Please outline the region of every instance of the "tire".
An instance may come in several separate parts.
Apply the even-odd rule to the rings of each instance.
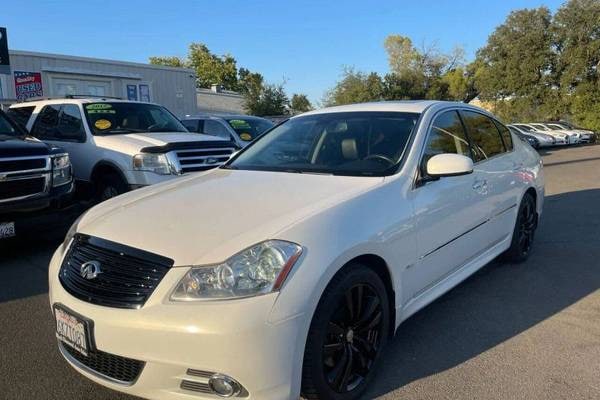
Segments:
[[[529,193],[525,193],[520,204],[514,229],[511,244],[502,257],[504,261],[515,263],[520,263],[525,261],[529,256],[537,227],[537,218],[536,203],[534,197]]]
[[[128,186],[118,174],[114,173],[110,173],[101,176],[97,183],[96,188],[96,202],[102,202],[114,197],[115,197],[128,191]]]
[[[305,399],[316,400],[353,400],[359,398],[368,386],[381,359],[382,352],[388,341],[390,334],[390,308],[386,288],[380,277],[372,270],[361,264],[350,264],[333,278],[322,296],[312,320],[305,349],[302,373],[302,395]]]

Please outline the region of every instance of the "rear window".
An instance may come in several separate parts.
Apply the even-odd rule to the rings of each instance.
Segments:
[[[23,107],[9,108],[6,112],[12,119],[18,123],[23,127],[26,127],[29,120],[36,106],[26,106],[28,107]]]

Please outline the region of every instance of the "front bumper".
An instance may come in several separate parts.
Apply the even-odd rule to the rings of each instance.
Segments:
[[[270,314],[278,293],[231,301],[173,303],[168,300],[168,295],[186,272],[188,268],[174,268],[169,271],[145,305],[140,310],[118,309],[94,305],[77,299],[65,291],[57,277],[63,253],[59,248],[51,261],[49,272],[49,293],[51,306],[58,303],[93,322],[93,335],[96,348],[100,351],[145,362],[145,366],[136,381],[128,385],[116,383],[95,373],[66,357],[73,367],[91,380],[115,390],[150,399],[200,399],[216,399],[216,395],[182,389],[183,380],[204,384],[208,379],[189,374],[189,369],[227,375],[240,383],[246,391],[246,399],[277,400],[298,398],[303,345],[309,322],[302,313],[276,322],[270,321]]]
[[[7,222],[14,222],[17,236],[46,229],[51,229],[63,223],[71,217],[71,213],[77,211],[77,205],[73,203],[73,195],[74,183],[52,189],[50,193],[41,197],[0,204],[0,223]]]

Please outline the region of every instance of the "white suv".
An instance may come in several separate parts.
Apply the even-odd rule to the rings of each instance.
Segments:
[[[164,181],[188,172],[207,170],[220,165],[226,161],[235,150],[235,144],[212,136],[190,133],[173,114],[163,107],[156,104],[101,98],[85,98],[67,97],[67,98],[31,101],[10,106],[9,114],[23,124],[33,136],[45,142],[61,146],[70,154],[77,185],[90,188],[99,200],[105,200],[130,190]]]
[[[49,297],[55,318],[60,350],[67,361],[85,376],[108,387],[145,398],[167,400],[208,400],[223,397],[268,400],[297,400],[301,392],[306,399],[356,400],[367,387],[393,333],[403,321],[501,254],[515,263],[528,258],[544,199],[543,167],[538,154],[485,111],[462,103],[419,101],[372,103],[329,108],[293,117],[255,140],[220,168],[123,195],[94,207],[76,222],[51,260],[49,271]],[[410,364],[396,367],[410,370]]]

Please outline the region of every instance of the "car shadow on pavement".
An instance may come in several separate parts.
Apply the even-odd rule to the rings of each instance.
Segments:
[[[364,397],[369,399],[384,395],[417,380],[451,369],[517,335],[567,308],[600,288],[600,189],[566,193],[546,197],[544,211],[530,259],[523,264],[503,264],[499,261],[493,262],[402,324],[386,352],[374,381]]]

